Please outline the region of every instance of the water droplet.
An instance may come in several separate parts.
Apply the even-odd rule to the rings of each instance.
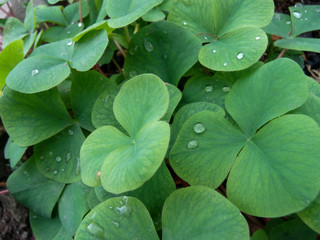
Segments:
[[[38,69],[34,69],[34,71],[33,69],[31,75],[34,76],[38,74],[39,72],[39,70]]]
[[[294,7],[303,7],[302,3],[296,3]]]
[[[120,227],[120,223],[115,221],[112,221],[113,224],[115,228],[119,228]]]
[[[258,36],[254,39],[259,40],[262,38],[259,36]]]
[[[43,160],[44,158],[44,156],[40,156],[40,160]]]
[[[183,22],[183,25],[187,25],[187,22]]]
[[[164,57],[164,59],[167,59],[167,54],[165,54]]]
[[[116,210],[117,208],[117,214],[118,214],[122,215],[126,217],[130,216],[131,212],[132,212],[131,208],[130,208],[125,205],[121,207],[117,207]]]
[[[204,38],[206,41],[208,39],[205,35]]]
[[[68,46],[71,46],[73,44],[72,40],[69,40],[67,43]]]
[[[306,13],[309,11],[305,10],[303,11]]]
[[[67,163],[71,160],[72,156],[72,153],[68,152],[70,153],[67,153],[66,158],[66,163]]]
[[[92,222],[87,226],[87,229],[91,235],[92,235],[99,238],[103,239],[104,235],[104,231],[102,227],[96,223]]]
[[[53,155],[53,152],[49,152],[49,155]]]
[[[107,207],[111,210],[114,208],[111,206]]]
[[[218,51],[214,49],[213,52],[214,53],[216,53]]]
[[[213,90],[213,86],[211,85],[206,85],[204,89],[205,92],[212,92]]]
[[[144,46],[146,50],[146,51],[151,52],[155,49],[154,48],[151,42],[149,42],[146,38],[144,41]]]
[[[134,71],[130,71],[129,74],[129,76],[132,78],[136,76],[137,76],[137,72],[133,70]]]
[[[71,137],[74,133],[73,130],[69,129],[68,132],[68,133]]]
[[[194,149],[198,147],[199,145],[198,141],[196,140],[192,140],[188,142],[190,143],[187,144],[187,148],[190,149]]]
[[[83,24],[80,22],[78,23],[78,27],[82,27]]]
[[[222,88],[222,91],[225,92],[229,92],[230,91],[230,87],[226,86]]]
[[[53,174],[55,175],[59,172],[57,170],[53,170]]]
[[[302,17],[302,13],[300,11],[294,10],[296,11],[292,11],[294,12],[292,13],[295,18],[300,19]]]
[[[225,62],[223,65],[225,67],[229,64]]]
[[[316,8],[315,12],[316,10],[316,12],[320,13],[320,8]]]
[[[289,24],[287,25],[291,24],[291,21],[286,21],[286,24]]]
[[[308,18],[305,18],[305,20],[308,20]]]
[[[77,158],[77,163],[76,167],[75,174],[76,175],[78,176],[80,173],[80,158]]]
[[[72,32],[68,31],[67,30],[67,34],[70,34]]]
[[[119,203],[120,205],[124,205],[124,204],[121,200]]]
[[[237,55],[237,59],[241,60],[244,56],[245,55],[241,52],[240,51]]]
[[[63,168],[60,170],[63,172],[66,170]]]
[[[57,156],[56,159],[56,161],[60,162],[62,159],[60,156]]]
[[[197,123],[193,126],[195,127],[193,128],[196,133],[203,133],[204,132],[206,128],[204,124],[202,123]]]

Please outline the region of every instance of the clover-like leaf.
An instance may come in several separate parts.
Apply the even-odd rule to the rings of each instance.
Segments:
[[[277,47],[284,48],[301,51],[305,51],[316,52],[320,53],[320,40],[316,38],[311,38],[295,37],[297,38],[289,39],[280,39],[273,44]]]
[[[9,44],[14,41],[21,39],[28,35],[28,33],[27,28],[26,30],[24,26],[17,18],[11,17],[6,21],[3,32],[3,41],[2,48],[4,48]]]
[[[180,101],[182,97],[182,94],[178,88],[171,84],[167,84],[167,87],[169,95],[169,103],[168,108],[165,114],[162,118],[164,120],[168,122],[169,122],[174,111]]]
[[[267,38],[264,32],[258,29],[266,25],[271,21],[273,13],[273,1],[269,0],[266,1],[262,0],[253,1],[247,0],[231,0],[227,2],[222,0],[191,0],[187,1],[175,1],[171,3],[169,13],[168,20],[184,27],[199,37],[203,42],[208,43],[201,50],[199,54],[199,60],[201,64],[211,69],[221,71],[233,71],[245,69],[253,64],[259,59],[266,49],[267,45]]]
[[[123,27],[133,22],[145,14],[154,7],[160,4],[163,0],[109,0],[106,4],[106,9],[108,14],[111,19],[108,22],[109,26],[113,28],[118,28]]]
[[[89,212],[81,223],[75,236],[75,240],[104,239],[116,240],[120,239],[124,240],[139,239],[158,240],[159,238],[152,222],[152,220],[145,206],[136,198],[123,196],[125,197],[113,198],[109,199],[98,205]]]
[[[66,110],[57,90],[53,89],[45,92],[33,94],[25,94],[13,91],[6,86],[3,95],[0,99],[0,113],[5,127],[12,139],[18,144],[22,146],[29,146],[40,142],[54,135],[69,126],[73,124],[73,121]]]
[[[35,8],[36,14],[36,18],[38,23],[45,22],[50,22],[63,25],[66,25],[67,23],[63,15],[61,10],[62,10],[61,6],[52,6],[48,7]]]
[[[279,36],[286,38],[288,38],[290,35],[292,24],[290,16],[286,14],[278,13],[274,13],[274,15],[272,21],[269,23],[270,24],[262,29],[267,33]]]
[[[79,155],[81,146],[85,139],[85,138],[79,126],[75,125],[64,130],[52,137],[34,146],[34,155],[36,159],[37,166],[41,173],[47,177],[56,181],[64,183],[70,183],[75,182],[80,180],[80,157]]]
[[[130,43],[124,68],[127,76],[133,77],[138,74],[147,73],[153,73],[160,77],[163,81],[177,85],[180,79],[197,61],[197,56],[201,47],[201,43],[197,38],[187,31],[180,27],[170,22],[163,21],[161,22],[153,23],[140,30],[137,34],[135,34]]]
[[[4,150],[4,155],[6,159],[10,159],[10,165],[13,169],[20,160],[24,154],[27,148],[28,147],[22,147],[13,142],[11,138],[9,137]]]
[[[203,186],[194,186],[177,190],[168,197],[164,205],[162,214],[163,230],[162,235],[164,240],[180,240],[184,239],[197,240],[195,239],[212,240],[225,239],[232,240],[245,239],[249,240],[249,228],[245,219],[234,205],[214,190]]]
[[[34,7],[33,0],[30,0],[28,4],[26,10],[26,15],[24,21],[24,25],[26,29],[30,32],[34,31],[34,30],[36,26],[36,15]]]
[[[47,178],[40,173],[37,169],[34,158],[31,158],[19,168],[10,175],[7,182],[7,186],[11,194],[22,204],[30,209],[37,214],[41,216],[50,218],[53,209],[65,185],[63,184]]]
[[[81,182],[77,182],[66,186],[60,199],[58,205],[60,220],[67,233],[71,236],[75,235],[75,233],[81,222],[85,214],[89,211],[89,207],[87,203],[87,197],[89,193],[90,189],[89,187],[85,185]]]
[[[24,57],[23,54],[23,41],[21,40],[17,40],[13,42],[12,42],[5,48],[1,51],[0,56],[0,90],[1,88],[2,90],[5,85],[5,80],[10,71],[21,61],[22,61]]]
[[[310,203],[310,204],[307,208],[302,211],[298,213],[298,215],[304,222],[306,224],[312,229],[316,232],[320,234],[320,220],[318,217],[320,213],[320,194],[314,201]]]
[[[307,83],[305,75],[297,63],[288,59],[278,59],[263,66],[250,75],[237,81],[227,96],[225,102],[227,110],[249,138],[254,135],[257,129],[270,120],[298,107],[302,105],[306,100],[308,96]],[[288,84],[288,79],[290,79],[290,84]]]

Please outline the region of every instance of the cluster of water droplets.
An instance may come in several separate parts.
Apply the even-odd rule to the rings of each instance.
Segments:
[[[196,123],[195,124],[193,127],[193,131],[197,134],[201,134],[205,132],[206,131],[206,127],[204,123],[200,122]],[[198,140],[192,140],[188,142],[186,147],[188,148],[186,149],[191,149],[189,150],[195,149],[199,147],[199,143]]]

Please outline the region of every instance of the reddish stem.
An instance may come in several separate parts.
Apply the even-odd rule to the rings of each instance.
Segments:
[[[83,23],[82,15],[82,11],[81,0],[79,0],[79,14],[80,22]]]
[[[4,191],[0,191],[0,195],[4,194],[9,193],[9,190],[2,190]]]
[[[6,182],[0,182],[0,187],[6,187]]]
[[[105,74],[102,70],[98,64],[97,63],[94,67],[98,72],[105,76]]]
[[[7,4],[9,11],[11,15],[11,16],[16,17],[9,3],[10,2],[5,3]]]
[[[10,18],[11,14],[5,10],[1,7],[0,6],[0,11],[1,11],[7,15],[8,18],[9,16]]]
[[[287,50],[288,49],[282,49],[282,50],[277,58],[282,58]]]

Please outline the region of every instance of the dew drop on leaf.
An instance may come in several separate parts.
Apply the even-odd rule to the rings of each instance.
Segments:
[[[53,174],[55,175],[59,172],[57,170],[53,170]]]
[[[155,49],[154,48],[152,44],[152,43],[145,39],[144,42],[144,46],[146,50],[146,51],[151,52]]]
[[[262,37],[258,36],[257,35],[256,40],[260,40],[261,38]]]
[[[294,7],[303,7],[302,3],[296,3]]]
[[[289,24],[287,25],[291,24],[291,21],[287,21],[286,24]]]
[[[207,85],[206,87],[205,85],[204,91],[207,92],[212,92],[213,90],[213,86],[211,85]]]
[[[66,163],[68,163],[71,159],[72,155],[73,154],[69,152],[68,154],[67,152],[66,159]]]
[[[80,21],[78,24],[78,27],[82,27],[82,23]]]
[[[316,8],[315,12],[316,10],[316,12],[320,13],[320,8]]]
[[[296,11],[292,11],[294,12],[292,13],[295,18],[300,19],[302,17],[302,13],[300,11],[294,10]]]
[[[34,69],[34,71],[33,69],[31,75],[34,76],[38,74],[39,72],[39,70],[38,69]]]
[[[69,40],[67,43],[68,46],[71,46],[73,44],[72,40]]]
[[[95,236],[93,237],[99,237],[97,238],[103,239],[104,231],[102,227],[96,223],[92,222],[87,226],[87,229],[91,235]]]
[[[129,76],[132,78],[136,76],[137,76],[137,75],[136,71],[132,70],[134,71],[130,71]]]
[[[192,140],[188,142],[190,143],[187,144],[187,149],[194,149],[198,147],[199,145],[198,141],[196,140]]]
[[[225,67],[229,64],[225,62],[223,65]]]
[[[60,156],[57,156],[56,159],[56,161],[60,162],[62,159]]]
[[[40,160],[43,160],[44,158],[44,156],[40,156]]]
[[[237,55],[237,59],[241,60],[244,56],[245,55],[241,52],[240,51]]]
[[[120,223],[115,221],[112,221],[112,225],[113,224],[115,228],[119,228],[120,227]]]
[[[203,133],[204,132],[206,128],[204,124],[202,123],[197,123],[193,126],[195,127],[193,128],[196,133]]]
[[[222,88],[222,91],[225,92],[229,92],[230,91],[230,87],[226,86]]]
[[[53,155],[53,152],[49,152],[49,155]]]
[[[214,49],[213,52],[214,53],[216,53],[218,51]]]
[[[68,132],[68,133],[71,137],[74,133],[73,130],[69,129]]]
[[[187,22],[183,22],[183,25],[187,25]]]
[[[68,31],[67,30],[67,34],[70,34],[72,32]]]
[[[77,158],[77,165],[76,166],[75,175],[78,175],[76,176],[80,175],[80,158]]]
[[[63,172],[66,170],[63,168],[60,170]]]

